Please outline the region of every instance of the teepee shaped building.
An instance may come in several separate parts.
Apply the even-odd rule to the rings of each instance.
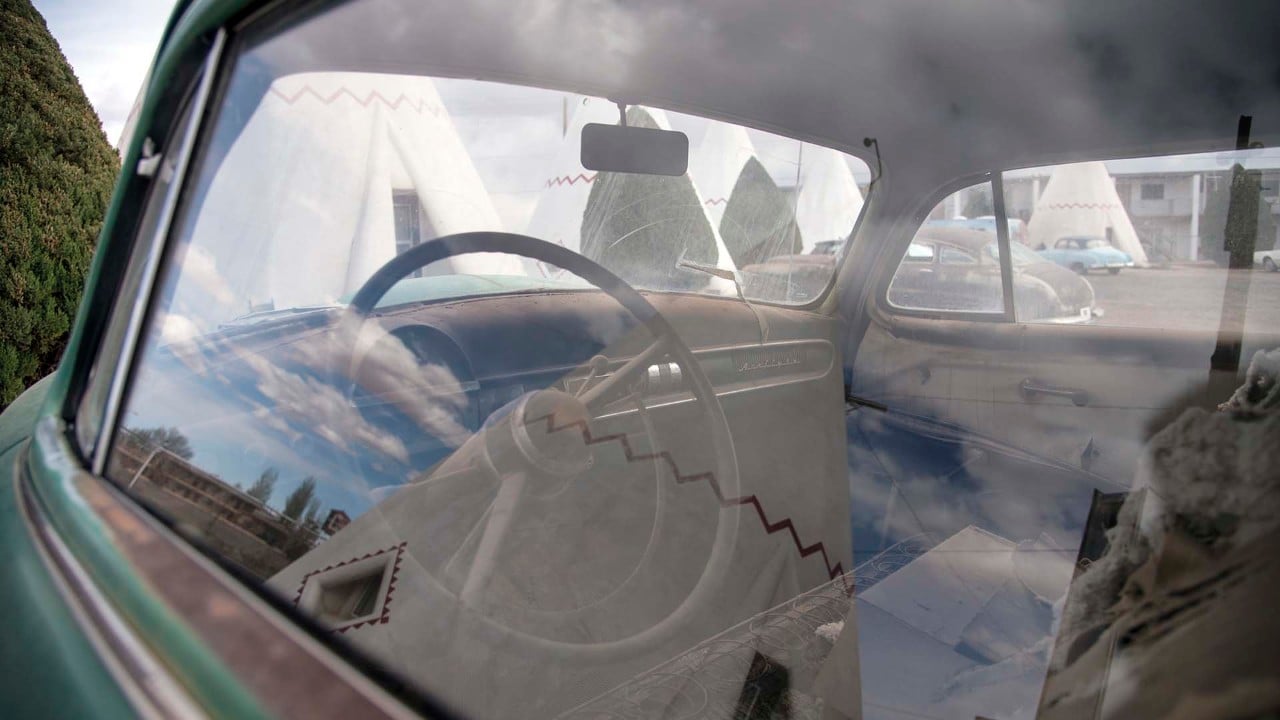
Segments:
[[[1145,265],[1149,261],[1132,223],[1119,198],[1112,179],[1103,163],[1096,161],[1063,165],[1055,168],[1043,193],[1037,202],[1028,226],[1030,247],[1052,247],[1059,238],[1070,236],[1093,236],[1106,238],[1118,249],[1130,255],[1137,265]]]
[[[536,204],[525,234],[563,246],[576,252],[581,252],[581,232],[582,218],[596,173],[583,167],[580,160],[581,131],[589,123],[614,124],[618,123],[618,110],[615,104],[597,98],[582,98],[575,110],[561,145],[543,182]],[[554,269],[546,269],[550,273],[555,273]]]
[[[732,283],[707,275],[692,275],[676,266],[680,258],[730,271],[735,268],[703,204],[701,193],[688,174],[677,178],[596,172],[583,167],[580,160],[582,127],[589,123],[618,124],[618,106],[603,99],[585,98],[580,101],[559,150],[545,178],[526,233],[587,255],[631,282],[643,285],[649,281],[665,286],[675,275],[713,291],[733,295]],[[628,111],[628,124],[670,129],[663,111],[632,106]],[[559,275],[555,268],[542,268],[549,275]]]
[[[803,253],[809,253],[819,241],[842,241],[848,238],[858,219],[863,205],[863,198],[845,156],[835,149],[805,143],[802,149],[795,214],[802,240]]]
[[[203,200],[204,209],[193,231],[192,247],[225,281],[218,295],[228,302],[228,318],[261,307],[287,308],[330,303],[357,290],[370,275],[411,243],[459,232],[502,229],[497,213],[430,78],[351,73],[306,73],[275,79],[244,126],[234,136]],[[494,254],[460,256],[427,268],[424,273],[523,274],[523,263],[512,256]],[[398,216],[402,225],[413,228],[413,236],[397,239]]]
[[[729,199],[746,163],[756,155],[756,151],[745,129],[729,123],[711,122],[697,151],[690,159],[689,172],[700,190],[707,213],[714,226],[718,231]]]

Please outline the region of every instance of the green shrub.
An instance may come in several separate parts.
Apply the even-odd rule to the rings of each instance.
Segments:
[[[118,168],[118,159],[80,85],[40,15],[27,0],[0,0],[0,406],[9,404],[26,386],[54,369],[68,335]]]

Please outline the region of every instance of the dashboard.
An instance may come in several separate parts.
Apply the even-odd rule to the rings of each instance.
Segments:
[[[558,292],[477,299],[390,310],[377,318],[389,334],[411,349],[420,363],[439,363],[450,369],[473,399],[478,421],[525,392],[551,387],[576,394],[587,381],[605,379],[654,340],[652,333],[602,292]],[[770,307],[748,307],[739,300],[653,293],[647,297],[694,352],[702,371],[721,396],[822,379],[833,373],[837,366],[831,320],[813,313]],[[633,390],[651,405],[666,405],[692,399],[684,369],[664,359],[646,366]]]

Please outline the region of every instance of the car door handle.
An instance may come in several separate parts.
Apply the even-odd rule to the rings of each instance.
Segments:
[[[1033,378],[1025,378],[1019,386],[1019,393],[1027,401],[1036,395],[1042,395],[1067,398],[1076,406],[1083,407],[1089,403],[1089,393],[1083,389],[1055,386]]]

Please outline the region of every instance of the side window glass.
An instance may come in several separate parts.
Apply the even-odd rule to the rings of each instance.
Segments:
[[[100,346],[99,355],[90,373],[86,388],[76,412],[75,438],[86,457],[95,454],[97,440],[102,428],[114,377],[112,369],[122,366],[120,358],[131,350],[126,346],[127,331],[132,315],[128,300],[145,291],[147,264],[132,256],[117,297],[127,299],[113,313]],[[155,172],[146,207],[140,222],[137,242],[131,252],[135,257],[155,251],[162,239],[156,236],[166,231],[169,218],[165,205],[174,190],[173,184],[178,174],[177,162],[182,154],[178,149],[184,145],[194,126],[192,109],[187,107],[165,148]]]
[[[119,406],[105,475],[200,547],[468,717],[556,717],[635,679],[636,672],[731,631],[748,638],[750,620],[803,592],[822,592],[848,607],[853,563],[844,435],[836,324],[813,313],[757,308],[752,301],[807,304],[826,291],[859,213],[870,171],[837,151],[719,121],[520,84],[369,72],[318,51],[349,32],[351,20],[321,14],[257,44],[246,28],[188,174],[152,293],[136,293],[151,305]],[[686,175],[590,170],[582,164],[584,128],[624,121],[628,127],[684,133],[694,144]],[[757,692],[744,675],[715,690],[730,705]],[[723,409],[715,396],[750,392],[751,404]],[[937,266],[937,240],[921,243],[922,266]],[[761,407],[787,427],[755,420]],[[382,5],[374,3],[365,20],[379,25]],[[776,678],[794,661],[777,654]]]
[[[1273,150],[1260,148],[1228,152],[1075,163],[1007,171],[1002,176],[1006,207],[1011,222],[1025,222],[1027,233],[1021,237],[1011,231],[1015,317],[1020,323],[1060,322],[1069,317],[1096,325],[1203,333],[1216,333],[1225,321],[1240,324],[1232,332],[1264,332],[1270,315],[1255,310],[1280,303],[1280,285],[1265,271],[1278,269],[1276,187],[1280,185],[1280,164]],[[1247,271],[1232,276],[1231,268]]]
[[[957,248],[951,246],[943,245],[940,252],[940,262],[943,264],[962,264],[977,264],[978,261],[972,256],[965,252]],[[998,250],[994,251],[998,256]]]
[[[910,244],[889,286],[888,299],[891,306],[905,310],[964,313],[990,313],[998,316],[1005,311],[991,183],[981,183],[955,192],[936,205]]]
[[[936,254],[935,246],[931,244],[912,242],[909,246],[904,262],[933,263]]]

